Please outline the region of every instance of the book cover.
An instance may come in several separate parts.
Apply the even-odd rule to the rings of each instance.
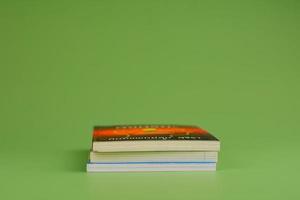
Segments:
[[[93,142],[116,141],[145,141],[149,140],[151,141],[174,140],[192,140],[217,141],[219,140],[207,131],[201,128],[196,126],[178,125],[118,125],[116,126],[98,126],[94,127],[93,136]]]

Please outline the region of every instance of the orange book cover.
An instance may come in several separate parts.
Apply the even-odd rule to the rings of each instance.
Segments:
[[[207,131],[201,128],[196,126],[182,125],[117,125],[115,126],[98,126],[94,127],[93,136],[93,141],[129,141],[136,140],[134,141],[141,140],[213,140],[217,141],[219,140]]]

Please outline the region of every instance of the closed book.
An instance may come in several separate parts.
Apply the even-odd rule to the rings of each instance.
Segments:
[[[91,151],[89,159],[90,163],[115,163],[138,162],[157,162],[155,163],[164,162],[217,162],[218,158],[218,152],[180,152],[174,151],[152,152],[97,152]]]
[[[218,152],[220,149],[220,143],[217,138],[207,131],[197,126],[177,125],[118,125],[116,126],[96,126],[93,132],[92,151],[97,152],[123,152],[146,151],[203,151]]]
[[[215,171],[216,169],[216,163],[212,162],[174,162],[156,163],[152,162],[152,163],[141,162],[137,163],[130,162],[126,163],[88,163],[87,166],[87,172],[139,172],[144,171],[142,172],[153,171]]]

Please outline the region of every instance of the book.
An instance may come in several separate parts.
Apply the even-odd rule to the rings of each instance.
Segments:
[[[157,163],[153,162],[148,163],[146,162],[129,162],[125,163],[88,163],[87,166],[87,171],[90,172],[134,172],[161,171],[215,171],[216,169],[216,163],[214,162],[161,162]]]
[[[91,151],[89,157],[89,162],[97,164],[106,163],[114,163],[137,162],[153,162],[157,163],[162,162],[212,162],[217,162],[218,156],[218,152],[162,152],[103,152],[95,152]]]
[[[92,146],[92,151],[97,152],[124,152],[147,151],[188,151],[186,152],[195,151],[203,151],[218,152],[220,149],[220,143],[217,138],[207,131],[197,126],[179,125],[119,125],[115,126],[94,126]]]

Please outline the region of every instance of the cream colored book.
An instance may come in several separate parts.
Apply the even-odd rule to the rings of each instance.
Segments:
[[[90,163],[113,163],[136,162],[202,162],[217,162],[218,158],[218,152],[174,152],[170,151],[160,152],[103,152],[105,153],[99,152],[95,152],[91,151],[89,157]]]

